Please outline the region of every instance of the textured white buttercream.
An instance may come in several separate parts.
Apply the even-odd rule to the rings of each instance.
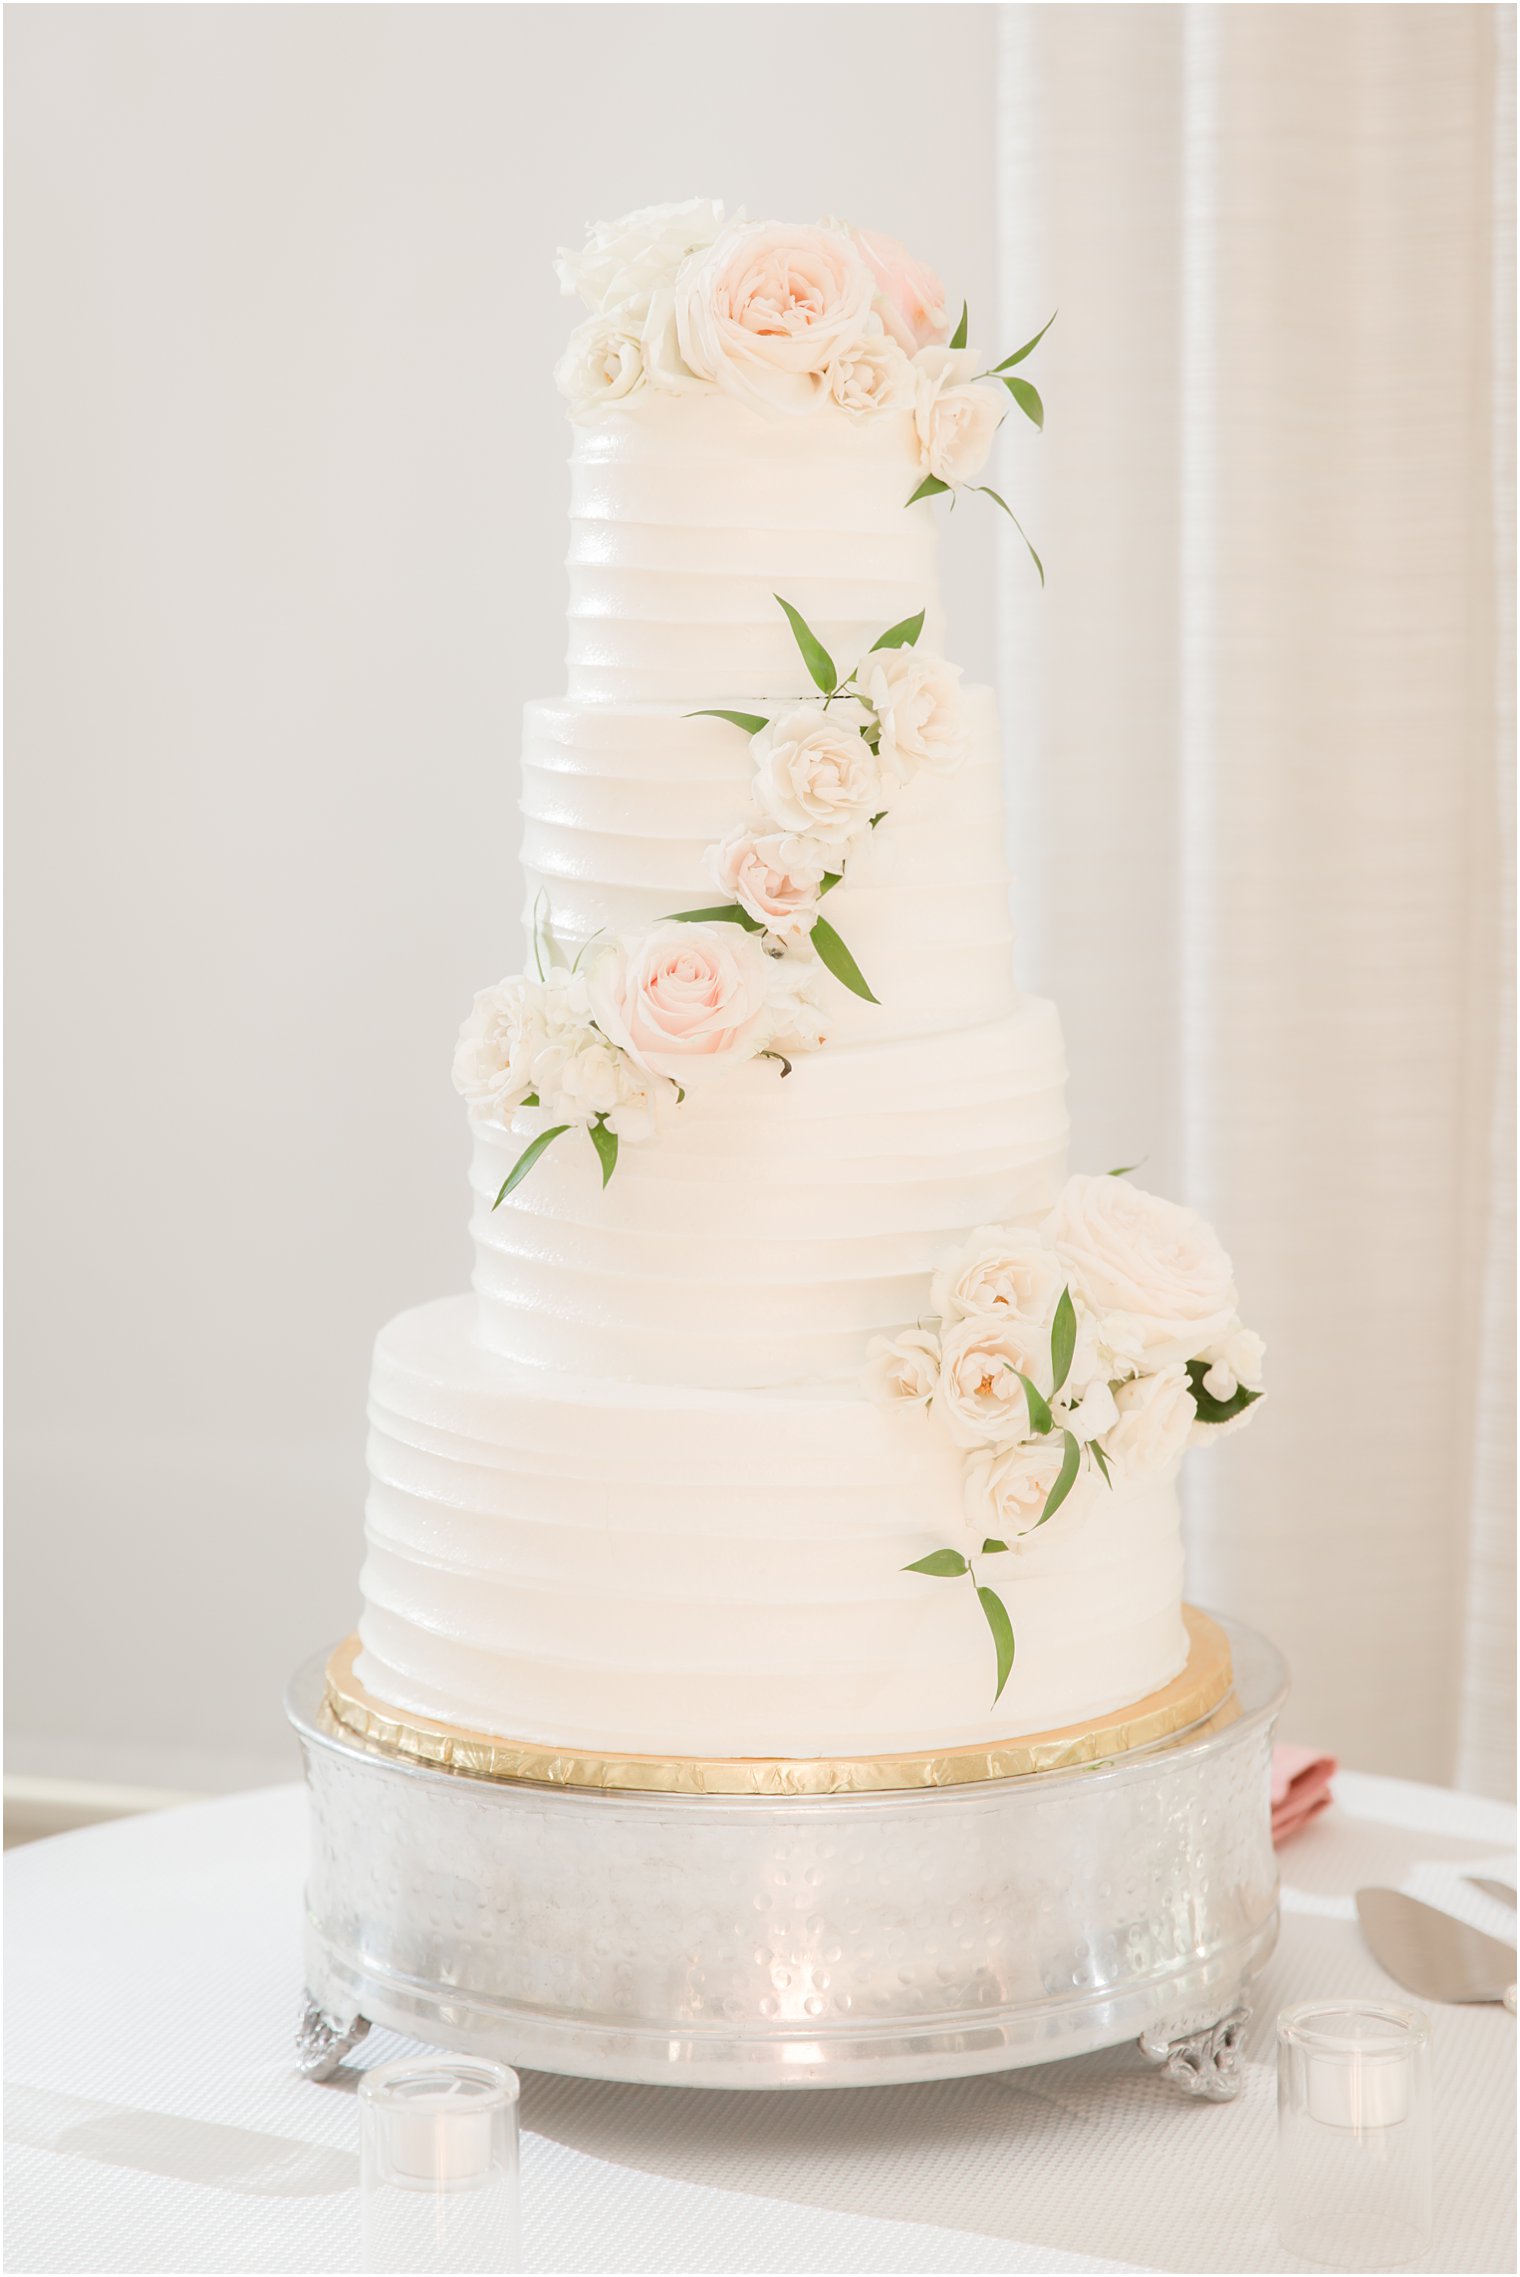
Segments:
[[[657,1138],[626,1147],[605,1190],[590,1142],[568,1133],[498,1210],[491,1204],[524,1138],[481,1122],[473,1138],[475,1297],[448,1300],[393,1321],[376,1345],[360,1678],[391,1705],[532,1742],[611,1751],[764,1755],[902,1752],[996,1739],[1104,1712],[1167,1682],[1185,1658],[1177,1503],[1172,1485],[1109,1492],[1084,1477],[1047,1529],[986,1566],[1013,1617],[1019,1652],[995,1710],[992,1645],[970,1587],[901,1570],[946,1542],[966,1546],[961,1455],[918,1409],[872,1403],[859,1378],[869,1340],[926,1313],[932,1274],[971,1227],[1043,1215],[1065,1175],[1064,1056],[1055,1011],[1014,988],[996,716],[988,691],[965,691],[968,756],[954,775],[914,777],[827,907],[881,1002],[868,1005],[821,976],[831,1040],[790,1072],[755,1060],[692,1092]],[[885,627],[925,609],[925,645],[940,647],[933,511],[903,504],[921,475],[908,415],[763,417],[723,397],[643,396],[577,431],[570,566],[570,695],[527,707],[522,776],[528,889],[565,951],[715,898],[703,856],[744,817],[754,768],[747,736],[725,722],[683,716],[705,704],[759,712],[816,693],[773,595],[796,604],[846,671]]]
[[[805,1756],[934,1748],[1014,1736],[1107,1711],[1169,1680],[1185,1662],[1178,1510],[1172,1485],[1114,1491],[1084,1480],[1054,1523],[1018,1550],[977,1562],[1008,1604],[1019,1645],[1013,1675],[995,1708],[992,1649],[967,1581],[932,1580],[901,1568],[947,1541],[964,1544],[958,1458],[919,1410],[873,1405],[854,1387],[775,1393],[635,1389],[516,1368],[478,1346],[469,1299],[451,1299],[402,1316],[381,1334],[375,1360],[360,1681],[392,1705],[528,1741],[616,1751]]]
[[[841,667],[853,662],[887,626],[926,609],[925,644],[942,647],[933,508],[905,503],[923,477],[910,412],[856,419],[830,405],[800,416],[766,416],[720,394],[664,396],[650,392],[576,430],[572,460],[568,689],[575,699],[661,699],[693,705],[816,694],[774,597],[778,592],[800,609]]]

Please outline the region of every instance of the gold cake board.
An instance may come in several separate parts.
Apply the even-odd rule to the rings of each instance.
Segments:
[[[584,1789],[713,1796],[800,1796],[916,1790],[994,1781],[1100,1763],[1202,1726],[1220,1730],[1237,1716],[1229,1643],[1218,1625],[1195,1607],[1183,1607],[1190,1654],[1179,1676],[1145,1698],[1091,1721],[1007,1740],[914,1755],[901,1754],[832,1759],[664,1758],[648,1755],[610,1756],[523,1743],[396,1711],[371,1695],[353,1673],[361,1644],[356,1634],[335,1648],[326,1667],[325,1711],[338,1726],[379,1749],[421,1764],[477,1778]]]

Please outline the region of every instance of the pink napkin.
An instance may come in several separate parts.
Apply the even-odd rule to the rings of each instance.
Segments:
[[[1280,1847],[1331,1802],[1331,1781],[1339,1766],[1335,1757],[1303,1747],[1279,1745],[1272,1750],[1271,1779],[1271,1834],[1274,1845]]]

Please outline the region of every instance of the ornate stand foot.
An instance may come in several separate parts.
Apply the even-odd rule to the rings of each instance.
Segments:
[[[1139,2041],[1140,2050],[1148,2060],[1162,2067],[1166,2078],[1187,2095],[1221,2102],[1237,2097],[1245,2081],[1241,2044],[1250,2009],[1240,2004],[1219,2019],[1192,2029],[1178,2029],[1192,2020],[1183,2019],[1148,2030]]]
[[[369,2020],[357,2014],[345,2019],[321,2009],[308,1992],[304,1995],[301,2015],[296,2037],[297,2066],[301,2076],[316,2081],[326,2080],[337,2070],[346,2055],[370,2030]]]

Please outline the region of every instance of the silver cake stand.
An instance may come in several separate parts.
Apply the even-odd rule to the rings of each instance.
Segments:
[[[1286,1678],[1279,1654],[1250,1629],[1224,1623],[1234,1655],[1233,1699],[1193,1730],[1100,1765],[910,1792],[738,1797],[598,1791],[480,1778],[406,1761],[346,1732],[324,1706],[324,1655],[294,1678],[287,1707],[302,1744],[312,1814],[300,2068],[327,2076],[373,2022],[427,2042],[532,2068],[616,2081],[718,2088],[799,2088],[921,2082],[1036,2064],[1133,2040],[1185,2092],[1223,2101],[1238,2091],[1246,1988],[1276,1942],[1277,1877],[1270,1835],[1269,1754]]]

